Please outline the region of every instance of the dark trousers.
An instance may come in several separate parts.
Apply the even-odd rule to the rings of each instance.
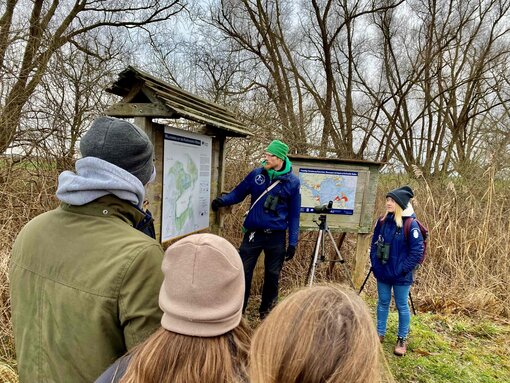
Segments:
[[[262,296],[262,301],[259,310],[261,317],[264,317],[272,308],[276,304],[278,296],[278,288],[280,272],[282,268],[286,251],[286,231],[257,231],[250,240],[251,232],[245,233],[240,249],[240,255],[243,263],[245,278],[245,295],[243,308],[243,312],[245,311],[250,293],[253,273],[259,256],[263,250],[265,255],[264,266],[264,278]]]

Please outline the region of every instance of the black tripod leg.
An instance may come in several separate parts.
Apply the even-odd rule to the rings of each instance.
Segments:
[[[416,312],[414,304],[412,297],[411,292],[409,292],[409,300],[410,300],[413,313],[413,315],[416,315]]]
[[[359,293],[360,295],[363,290],[365,285],[369,278],[371,273],[372,273],[372,267],[370,267],[369,271],[362,284],[358,293],[358,295]]]

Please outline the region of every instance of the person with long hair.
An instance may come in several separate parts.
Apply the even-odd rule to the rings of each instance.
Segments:
[[[112,382],[131,383],[242,383],[247,381],[247,366],[250,336],[249,330],[242,318],[242,311],[244,296],[244,275],[242,261],[237,251],[229,241],[212,234],[195,234],[180,240],[166,250],[162,266],[164,278],[159,297],[159,305],[163,312],[161,326],[154,334],[128,354],[117,361],[97,379],[95,383],[108,383]]]
[[[386,214],[377,221],[372,239],[370,256],[372,267],[377,283],[378,298],[377,307],[377,330],[381,344],[384,340],[392,293],[393,293],[398,314],[398,328],[397,339],[394,351],[395,355],[402,356],[407,352],[406,341],[410,327],[410,313],[408,299],[411,286],[414,280],[413,271],[419,263],[423,250],[424,243],[422,234],[415,220],[416,216],[410,201],[415,195],[409,186],[404,186],[386,193]],[[412,219],[408,236],[404,232],[404,222],[408,219]]]
[[[293,293],[276,306],[254,333],[250,350],[250,382],[255,383],[315,383],[319,382],[330,383],[379,383],[379,344],[376,331],[368,308],[359,296],[353,291],[338,285],[328,284],[299,290]]]

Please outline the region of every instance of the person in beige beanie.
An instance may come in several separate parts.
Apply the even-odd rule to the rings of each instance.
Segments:
[[[166,250],[162,266],[164,277],[159,296],[159,305],[163,312],[161,326],[154,334],[128,354],[118,360],[96,380],[96,383],[116,382],[127,383],[171,382],[176,383],[235,383],[247,381],[247,365],[250,336],[248,328],[242,317],[244,294],[244,279],[243,264],[237,251],[231,243],[221,237],[211,234],[196,234],[181,239]]]

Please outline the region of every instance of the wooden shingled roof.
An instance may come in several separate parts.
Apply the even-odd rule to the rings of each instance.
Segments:
[[[243,123],[238,120],[234,113],[222,106],[205,100],[176,86],[164,82],[136,68],[130,66],[118,74],[118,79],[105,91],[123,97],[122,101],[109,107],[106,111],[107,115],[118,117],[141,117],[166,118],[185,118],[224,131],[223,135],[243,137],[254,135],[247,130]]]

